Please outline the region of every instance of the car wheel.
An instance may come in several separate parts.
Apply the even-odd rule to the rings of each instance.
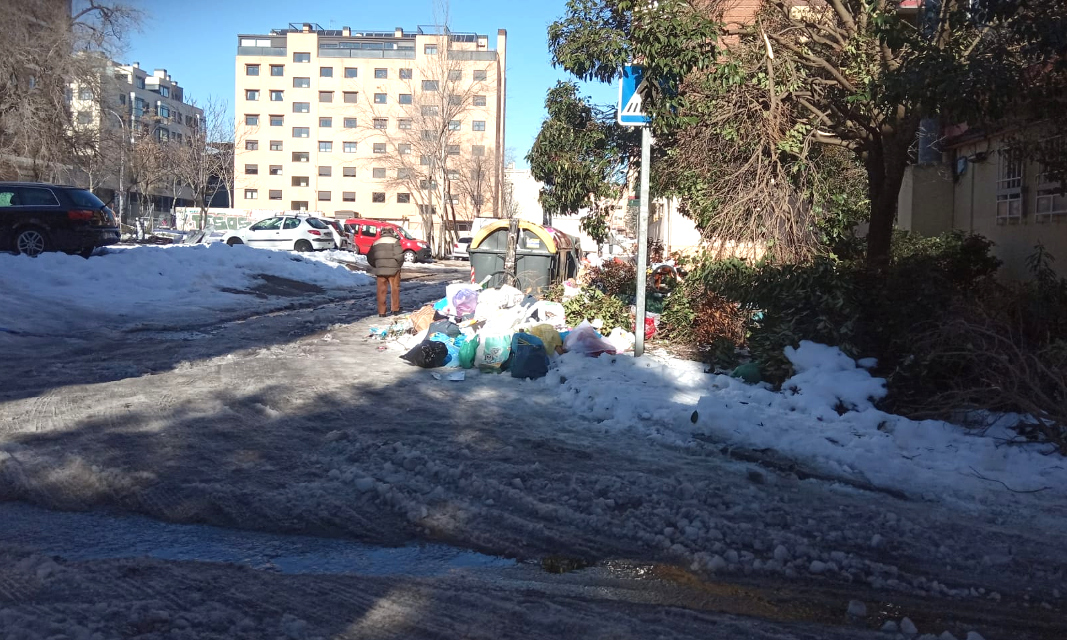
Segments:
[[[239,238],[234,237],[236,238],[231,238],[227,240],[226,244],[231,247],[237,245],[244,244],[242,240]]]
[[[310,242],[306,240],[298,240],[295,245],[295,250],[299,252],[308,252],[314,250]]]
[[[35,227],[29,227],[18,232],[16,236],[15,246],[18,253],[27,255],[31,257],[35,257],[49,248],[47,237],[44,231]]]
[[[408,250],[404,251],[403,258],[405,263],[412,264],[410,263],[415,263],[416,259],[416,254],[412,251]]]

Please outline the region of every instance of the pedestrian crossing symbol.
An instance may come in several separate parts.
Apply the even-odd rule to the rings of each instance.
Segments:
[[[620,85],[620,93],[618,109],[618,122],[625,126],[644,126],[650,124],[650,117],[644,110],[642,97],[647,89],[647,81],[644,75],[644,68],[638,65],[624,65]]]

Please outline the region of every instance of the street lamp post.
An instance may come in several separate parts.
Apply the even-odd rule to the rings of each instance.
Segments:
[[[116,117],[123,131],[122,143],[120,146],[120,169],[118,189],[119,189],[119,217],[122,221],[126,213],[125,200],[124,174],[125,164],[125,148],[127,136],[127,130],[126,123],[118,113],[108,108],[107,112]]]

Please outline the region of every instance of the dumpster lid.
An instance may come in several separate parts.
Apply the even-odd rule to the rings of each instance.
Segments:
[[[556,240],[552,234],[542,226],[520,219],[519,224],[520,231],[525,230],[530,232],[537,236],[545,245],[549,253],[557,253]],[[509,220],[501,220],[484,227],[475,234],[470,244],[470,249],[477,249],[485,239],[493,233],[501,229],[507,230],[509,224]]]

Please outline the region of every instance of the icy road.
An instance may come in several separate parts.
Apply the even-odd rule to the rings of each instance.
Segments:
[[[626,360],[567,361],[545,381],[521,382],[505,376],[471,373],[461,383],[435,379],[365,337],[376,319],[370,286],[331,296],[287,299],[284,310],[234,316],[231,302],[224,320],[211,321],[205,309],[183,322],[180,297],[166,300],[171,312],[118,330],[84,330],[70,337],[23,332],[4,336],[0,378],[0,501],[0,567],[0,638],[671,638],[862,639],[914,637],[999,640],[1066,638],[1065,509],[1062,460],[1009,446],[1010,453],[953,433],[920,439],[913,425],[857,407],[853,417],[806,415],[823,388],[800,379],[793,411],[772,391],[744,389],[667,358],[641,371]],[[466,271],[437,268],[405,284],[405,305],[434,300]],[[802,443],[792,435],[821,422],[833,445]],[[732,406],[766,428],[761,433],[739,428]],[[962,476],[944,451],[953,452],[978,474]],[[903,455],[892,455],[866,429],[886,435]],[[647,410],[626,403],[639,396]]]

